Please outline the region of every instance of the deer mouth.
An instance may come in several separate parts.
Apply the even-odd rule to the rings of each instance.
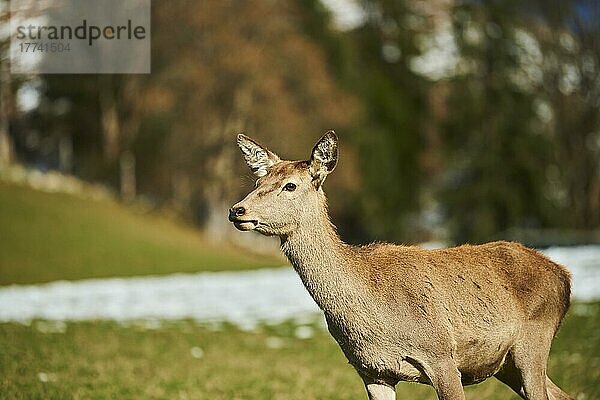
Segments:
[[[236,228],[241,231],[247,231],[254,230],[258,225],[258,221],[256,220],[234,220],[233,223]]]

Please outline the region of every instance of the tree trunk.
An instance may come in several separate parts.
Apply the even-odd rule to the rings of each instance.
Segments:
[[[171,181],[173,197],[172,202],[172,206],[178,214],[188,217],[192,216],[192,190],[190,176],[184,172],[178,171],[173,174]]]
[[[134,201],[136,197],[136,163],[134,154],[128,151],[124,151],[120,157],[120,186],[121,198],[126,202]]]
[[[9,119],[10,113],[12,92],[11,91],[11,77],[8,68],[8,63],[0,63],[1,72],[0,73],[0,167],[7,167],[14,159],[14,151],[11,139],[9,133]]]
[[[69,133],[64,133],[59,136],[58,148],[59,158],[59,170],[63,173],[68,174],[72,173],[73,165],[73,148],[72,137]]]
[[[251,111],[252,97],[252,85],[242,85],[235,91],[232,111],[226,116],[222,126],[215,125],[212,131],[208,132],[214,143],[215,150],[207,164],[209,171],[210,181],[203,187],[204,197],[208,207],[208,216],[205,228],[208,235],[211,239],[218,241],[224,240],[232,233],[230,224],[227,218],[227,211],[230,205],[232,195],[236,190],[238,179],[233,175],[236,153],[233,142],[234,134],[242,132],[246,125]]]
[[[117,103],[115,97],[112,77],[108,76],[104,76],[99,79],[99,100],[101,112],[100,116],[103,133],[103,146],[104,156],[107,161],[114,161],[118,158],[120,150],[120,127]]]

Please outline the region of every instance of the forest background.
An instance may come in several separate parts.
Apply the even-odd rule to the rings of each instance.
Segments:
[[[304,0],[284,1],[152,1],[151,75],[11,75],[8,63],[9,39],[4,28],[0,43],[1,67],[0,162],[4,165],[17,162],[42,171],[55,170],[109,186],[120,199],[173,214],[200,227],[214,241],[231,241],[236,233],[228,224],[225,211],[254,185],[235,144],[235,133],[244,132],[288,159],[307,159],[312,144],[328,129],[335,129],[341,140],[341,160],[326,186],[332,217],[344,239],[353,242],[380,240],[406,242],[479,242],[502,238],[539,246],[600,241],[600,2],[589,0],[540,1],[368,0],[343,2]],[[1,24],[8,24],[8,1],[0,1]]]

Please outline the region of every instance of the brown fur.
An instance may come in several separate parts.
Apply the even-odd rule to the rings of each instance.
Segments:
[[[531,400],[566,399],[570,398],[546,377],[546,364],[552,340],[569,306],[570,296],[570,274],[566,269],[533,250],[516,243],[498,242],[436,250],[382,243],[355,247],[341,242],[328,216],[326,201],[321,185],[337,163],[337,137],[329,132],[315,147],[310,162],[283,161],[266,149],[261,153],[273,160],[257,160],[263,165],[273,164],[257,183],[257,188],[233,208],[244,208],[243,216],[229,216],[240,230],[254,229],[261,233],[280,236],[282,250],[298,273],[308,291],[324,313],[330,332],[364,381],[370,399],[394,399],[394,385],[401,381],[414,381],[432,385],[441,399],[464,399],[462,386],[480,382],[494,375],[524,398]],[[291,192],[284,189],[289,181],[298,187]],[[243,141],[258,146],[256,142]]]

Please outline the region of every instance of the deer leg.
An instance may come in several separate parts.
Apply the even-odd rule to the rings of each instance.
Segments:
[[[431,367],[423,366],[425,371],[429,378],[433,387],[436,391],[439,400],[465,400],[465,396],[461,381],[461,375],[452,359],[450,359]]]
[[[521,372],[516,368],[512,359],[512,355],[509,353],[506,358],[505,364],[500,371],[495,374],[496,378],[508,386],[522,398],[525,399],[525,395],[523,389],[522,383]]]
[[[518,343],[517,342],[511,351],[515,367],[519,370],[521,377],[523,394],[525,399],[530,400],[549,400],[546,382],[546,369],[547,361],[553,336],[553,331],[549,331],[546,327],[536,323],[535,325],[527,327]]]
[[[379,382],[372,379],[368,377],[360,375],[364,382],[367,393],[370,400],[396,400],[396,395],[394,386]]]
[[[532,362],[533,365],[526,366],[521,370],[523,386],[524,398],[528,400],[549,400],[546,385],[545,367],[540,367]]]

